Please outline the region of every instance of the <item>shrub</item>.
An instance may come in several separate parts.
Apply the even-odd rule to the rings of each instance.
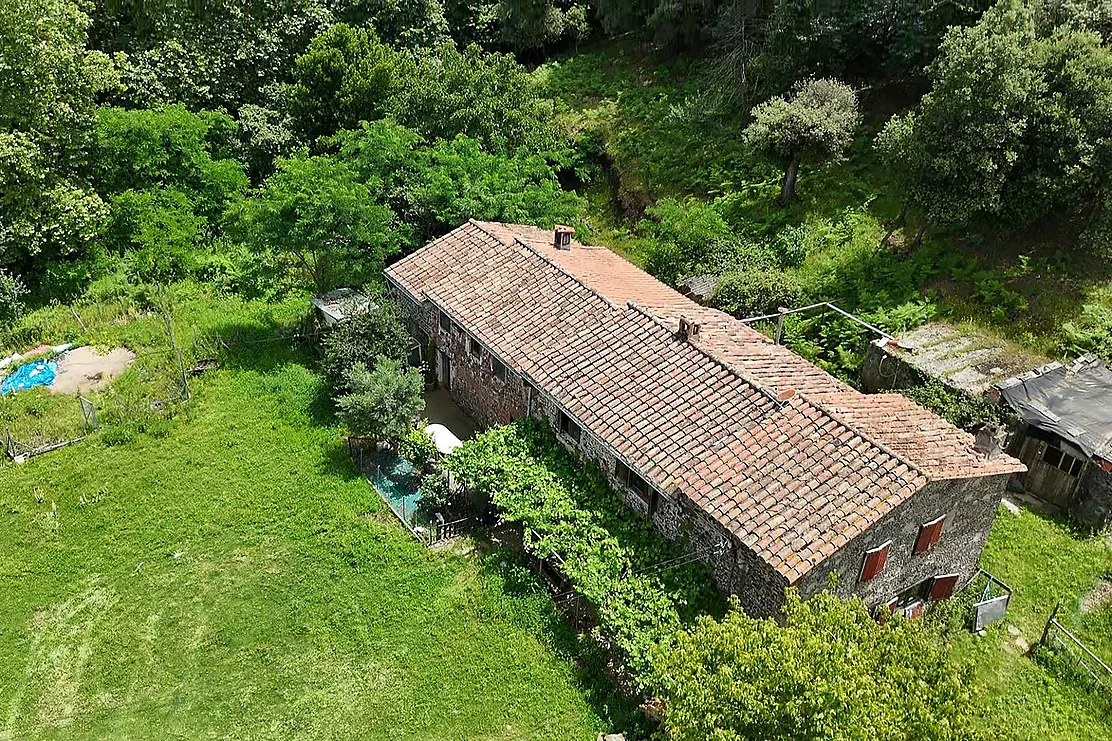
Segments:
[[[359,315],[328,333],[322,343],[321,368],[335,394],[348,390],[348,374],[356,363],[373,364],[379,356],[402,362],[406,359],[414,342],[398,320],[394,306],[388,303],[374,310]]]
[[[1062,350],[1071,355],[1078,355],[1092,352],[1112,362],[1112,309],[1097,302],[1083,305],[1080,317],[1075,321],[1062,324],[1063,337]]]
[[[398,440],[398,453],[412,464],[414,468],[421,470],[431,461],[435,459],[439,451],[433,438],[425,429],[428,424],[428,420],[423,420],[406,434]]]
[[[339,417],[353,434],[378,440],[389,440],[401,438],[412,428],[414,419],[424,405],[422,376],[416,369],[405,367],[401,362],[380,356],[371,370],[361,362],[356,364],[349,370],[346,386],[351,390],[337,399]]]
[[[27,289],[19,278],[0,268],[0,329],[13,325],[22,315],[24,310],[23,299],[27,294]]]
[[[775,312],[780,306],[791,307],[799,304],[802,296],[802,289],[797,279],[791,274],[783,271],[751,269],[730,273],[721,278],[710,297],[710,304],[739,318]]]
[[[981,397],[974,397],[969,394],[952,388],[933,378],[920,385],[903,391],[904,395],[949,421],[956,426],[968,430],[972,430],[986,423],[1003,423],[1007,415],[1004,407],[992,403]]]

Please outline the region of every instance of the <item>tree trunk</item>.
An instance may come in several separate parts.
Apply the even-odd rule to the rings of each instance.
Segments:
[[[801,158],[799,152],[793,152],[783,178],[779,200],[780,204],[786,206],[796,199],[796,186]]]
[[[905,226],[907,221],[907,213],[908,209],[907,205],[903,205],[896,219],[890,224],[887,232],[882,240],[881,244],[887,246],[895,231]]]

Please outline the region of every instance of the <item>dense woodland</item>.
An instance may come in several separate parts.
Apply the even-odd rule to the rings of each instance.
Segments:
[[[940,314],[985,318],[1018,341],[1052,355],[1112,351],[1108,257],[1112,244],[1108,183],[1112,157],[1112,11],[1098,0],[1038,0],[954,3],[642,0],[487,0],[483,2],[360,0],[157,2],[18,0],[4,4],[1,46],[0,320],[10,324],[26,306],[74,298],[108,275],[135,285],[197,277],[234,291],[273,296],[292,288],[376,281],[383,264],[471,217],[542,224],[574,222],[583,237],[609,243],[669,283],[710,270],[723,276],[711,302],[740,316],[810,299],[835,300],[895,332]],[[798,320],[787,333],[795,349],[850,377],[862,342],[847,324]]]

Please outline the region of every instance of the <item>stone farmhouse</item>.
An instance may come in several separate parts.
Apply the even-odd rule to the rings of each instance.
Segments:
[[[607,249],[578,244],[566,227],[551,229],[471,221],[387,268],[386,277],[405,324],[431,356],[441,385],[483,426],[528,416],[548,420],[565,446],[606,470],[615,492],[670,538],[679,539],[710,567],[720,588],[736,594],[749,614],[766,615],[777,612],[790,585],[806,596],[823,589],[834,574],[840,595],[859,594],[868,605],[916,614],[933,600],[946,598],[972,578],[1009,476],[1024,465],[993,448],[991,435],[982,443],[898,394],[863,394],[726,314],[696,304]]]

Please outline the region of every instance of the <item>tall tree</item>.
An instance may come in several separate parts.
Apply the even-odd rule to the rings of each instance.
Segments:
[[[45,259],[70,258],[83,255],[103,227],[107,209],[84,179],[85,157],[92,127],[96,95],[115,83],[112,62],[103,54],[85,50],[88,19],[86,3],[75,0],[7,0],[0,4],[0,184],[0,263],[26,273]]]
[[[257,254],[272,260],[297,281],[322,293],[338,285],[379,281],[386,259],[397,251],[405,239],[404,231],[399,231],[390,208],[376,203],[368,187],[359,182],[351,168],[328,157],[300,156],[278,161],[276,173],[266,180],[254,197],[244,201],[239,213],[248,244]]]
[[[751,619],[735,606],[722,621],[704,616],[692,631],[681,634],[674,649],[663,654],[657,666],[666,707],[664,722],[670,740],[685,741],[760,739],[764,741],[832,741],[840,739],[967,741],[977,737],[974,720],[977,708],[970,664],[955,664],[924,629],[899,617],[878,625],[859,600],[843,601],[827,591],[803,602],[794,591],[789,591],[782,626],[772,619]]]
[[[934,223],[1024,225],[1060,209],[1071,213],[1106,187],[1112,174],[1112,49],[1097,32],[1102,15],[1085,11],[1086,3],[1065,4],[1052,0],[1001,0],[975,27],[954,29],[945,39],[938,60],[928,69],[933,86],[916,111],[892,118],[877,141],[889,167],[896,172],[903,198]]]
[[[771,98],[753,109],[751,122],[744,132],[746,143],[785,168],[780,194],[781,204],[787,204],[796,198],[796,186],[801,164],[805,160],[817,163],[841,158],[851,142],[860,120],[856,93],[847,85],[832,78],[799,82],[791,95]]]
[[[289,110],[297,128],[309,141],[332,134],[341,129],[353,129],[362,121],[376,121],[384,116],[395,79],[396,53],[380,41],[373,28],[353,28],[345,24],[337,24],[313,39],[306,53],[297,59],[294,69],[294,81],[288,92]]]

